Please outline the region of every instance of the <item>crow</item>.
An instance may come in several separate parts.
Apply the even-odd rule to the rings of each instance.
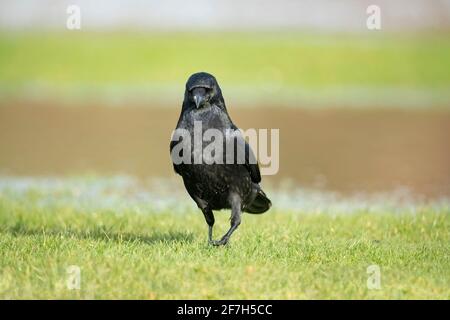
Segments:
[[[233,232],[237,229],[241,222],[241,213],[245,212],[253,214],[265,213],[271,206],[271,202],[260,187],[261,176],[258,164],[250,147],[230,118],[227,111],[221,90],[214,76],[205,72],[200,72],[191,75],[186,84],[181,113],[175,130],[181,130],[188,133],[187,137],[182,136],[178,139],[173,135],[170,145],[170,149],[174,170],[182,177],[186,190],[202,212],[208,225],[208,239],[210,244],[217,246],[227,244]],[[221,159],[211,163],[210,159],[203,158],[201,162],[195,162],[196,153],[195,148],[195,125],[201,124],[201,133],[204,134],[206,130],[213,129],[223,134],[223,154],[216,155],[214,150],[214,159]],[[215,222],[213,210],[231,209],[231,225],[229,229],[220,240],[213,240],[213,226]],[[190,161],[174,161],[174,155]],[[176,148],[177,144],[184,143],[185,148]],[[207,145],[206,141],[201,140],[201,148]]]

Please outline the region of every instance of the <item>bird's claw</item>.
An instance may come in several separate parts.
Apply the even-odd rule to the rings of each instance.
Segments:
[[[223,238],[220,240],[210,240],[209,243],[214,246],[218,246],[225,245],[227,244],[229,239],[227,238]]]

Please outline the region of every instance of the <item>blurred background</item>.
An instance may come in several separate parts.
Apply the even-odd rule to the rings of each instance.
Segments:
[[[264,177],[262,183],[270,188],[326,190],[343,194],[391,192],[400,188],[418,196],[432,199],[450,196],[450,0],[375,0],[258,1],[216,0],[173,1],[111,0],[106,1],[56,0],[0,0],[0,178],[6,186],[16,181],[12,177],[128,176],[136,179],[160,181],[175,179],[178,187],[182,188],[181,180],[173,173],[168,147],[171,133],[177,122],[183,97],[185,81],[193,72],[206,71],[215,75],[221,85],[231,118],[241,128],[280,128],[280,170],[277,175]],[[368,30],[366,9],[373,3],[381,8],[381,30]],[[80,7],[81,29],[72,31],[66,27],[69,4]]]

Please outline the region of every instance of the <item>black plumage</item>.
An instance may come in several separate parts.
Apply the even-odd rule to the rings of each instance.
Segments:
[[[190,144],[190,163],[174,163],[174,171],[181,175],[185,186],[189,194],[196,203],[203,213],[209,227],[208,234],[210,244],[221,245],[227,244],[231,235],[241,223],[241,213],[245,212],[258,214],[267,211],[272,204],[260,187],[261,177],[259,168],[251,149],[229,117],[222,94],[221,90],[214,76],[204,72],[192,74],[187,82],[181,114],[176,129],[184,129],[192,139],[184,141]],[[195,151],[194,140],[194,122],[201,123],[203,133],[208,129],[214,128],[223,134],[223,154],[217,157],[222,158],[222,163],[206,163],[206,159],[200,163],[194,164]],[[221,209],[231,209],[231,226],[227,233],[218,241],[212,240],[212,233],[214,222],[213,210]],[[226,149],[230,142],[234,143],[234,151],[231,155],[233,161],[227,161]],[[173,151],[179,141],[172,139],[170,146],[171,155],[173,160]],[[244,161],[238,161],[237,156],[244,150]],[[202,141],[202,146],[206,147],[210,142]]]

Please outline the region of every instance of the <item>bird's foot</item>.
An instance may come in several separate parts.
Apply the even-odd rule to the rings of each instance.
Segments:
[[[214,246],[218,246],[225,245],[228,243],[229,239],[229,238],[224,237],[220,240],[210,240],[209,243]]]

